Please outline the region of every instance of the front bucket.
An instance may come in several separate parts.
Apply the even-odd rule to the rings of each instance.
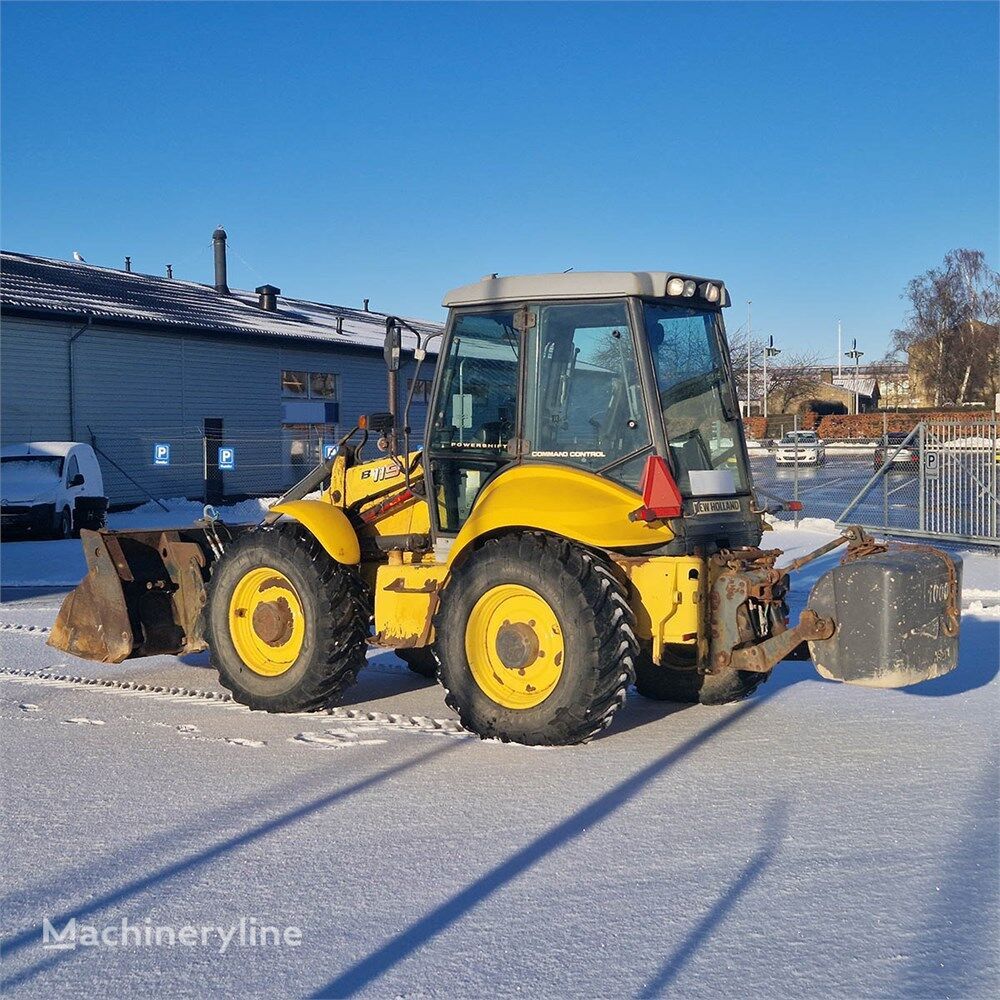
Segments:
[[[836,625],[832,638],[809,641],[810,654],[819,673],[828,678],[861,685],[888,688],[905,687],[946,674],[957,666],[961,596],[961,559],[929,546],[893,545],[886,550],[847,559],[820,579],[810,595],[808,607],[822,617],[833,619]]]
[[[85,659],[116,663],[132,657],[193,652],[207,648],[202,633],[201,612],[206,600],[205,583],[211,550],[199,528],[180,531],[120,532],[82,530],[81,537],[89,572],[77,588],[65,598],[47,644]]]

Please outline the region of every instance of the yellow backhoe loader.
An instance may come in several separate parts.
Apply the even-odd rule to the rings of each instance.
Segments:
[[[439,348],[422,448],[410,448],[409,399],[400,418],[394,409],[405,321],[388,318],[385,349],[392,412],[370,415],[341,440],[336,453],[278,501],[259,525],[231,525],[210,516],[187,529],[146,532],[81,532],[90,572],[61,608],[50,644],[79,656],[116,664],[130,657],[209,650],[223,682],[244,705],[272,712],[318,709],[333,703],[363,667],[368,646],[395,649],[416,671],[437,676],[465,726],[482,736],[538,745],[583,742],[609,724],[632,684],[647,697],[718,705],[748,696],[781,660],[810,658],[826,678],[894,688],[942,675],[957,663],[961,561],[931,547],[878,545],[859,528],[789,565],[778,565],[781,552],[760,547],[766,514],[753,488],[722,318],[730,296],[721,281],[668,272],[574,273],[489,278],[447,294],[449,317]],[[842,544],[843,560],[819,580],[795,624],[788,618],[789,573]],[[428,358],[428,343],[416,338],[414,381]],[[383,451],[364,458],[371,435]]]

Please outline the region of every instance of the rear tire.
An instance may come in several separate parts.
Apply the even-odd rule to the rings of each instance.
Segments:
[[[215,564],[208,589],[207,637],[221,682],[239,702],[257,710],[277,713],[320,709],[332,703],[355,679],[364,663],[370,613],[363,583],[355,570],[332,559],[311,534],[295,525],[246,533],[228,545],[222,558]]]
[[[535,532],[492,538],[453,571],[435,620],[436,647],[447,704],[457,711],[464,726],[482,737],[533,745],[562,745],[584,742],[609,725],[634,679],[634,660],[638,651],[633,616],[621,584],[595,555],[567,541]]]
[[[635,687],[639,694],[651,700],[692,704],[721,705],[739,701],[749,696],[769,677],[770,673],[730,670],[712,674],[702,674],[694,667],[683,668],[655,664],[647,653],[642,653],[636,665],[636,678]]]

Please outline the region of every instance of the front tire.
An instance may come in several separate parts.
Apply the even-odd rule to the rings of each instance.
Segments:
[[[312,535],[295,525],[248,532],[228,545],[222,558],[215,564],[208,590],[207,637],[221,682],[239,702],[259,711],[288,712],[320,709],[332,703],[355,679],[365,660],[369,615],[363,585],[356,571],[333,560]]]
[[[490,539],[454,570],[435,619],[436,648],[447,704],[457,711],[464,726],[482,737],[533,745],[562,745],[584,742],[609,725],[634,678],[634,660],[638,651],[633,616],[622,585],[595,555],[567,541],[533,532]]]
[[[74,537],[73,517],[70,508],[64,507],[60,515],[58,527],[58,537],[62,539],[69,539]]]

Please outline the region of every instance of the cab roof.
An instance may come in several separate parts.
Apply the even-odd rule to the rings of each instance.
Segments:
[[[445,307],[486,304],[494,302],[564,299],[599,298],[634,296],[659,298],[666,297],[667,282],[674,277],[694,280],[699,284],[708,280],[722,289],[722,305],[729,305],[729,297],[722,281],[679,272],[655,271],[612,271],[572,272],[513,276],[487,276],[477,282],[454,289],[446,294],[443,301]],[[678,302],[689,301],[678,297]]]

